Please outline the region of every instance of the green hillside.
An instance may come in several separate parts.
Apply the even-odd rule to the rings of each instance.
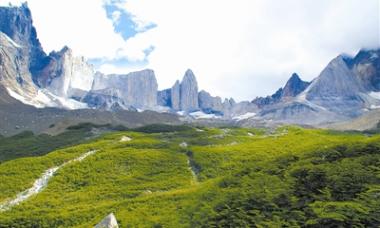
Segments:
[[[144,128],[134,131],[111,133],[87,143],[54,151],[43,156],[14,159],[0,164],[0,204],[14,198],[20,192],[31,187],[36,179],[49,168],[61,165],[89,151],[98,150],[81,161],[67,163],[58,170],[43,190],[20,204],[0,213],[0,227],[91,227],[113,211],[121,227],[376,227],[380,226],[380,135],[366,135],[358,133],[343,133],[292,127],[286,127],[275,130],[231,128],[191,128],[187,127],[169,128],[160,131],[160,125],[151,128]],[[120,141],[125,136],[132,140]]]

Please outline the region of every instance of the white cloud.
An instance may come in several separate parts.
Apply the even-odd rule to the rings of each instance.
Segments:
[[[142,45],[134,47],[128,47],[128,43],[135,43],[131,41],[125,41],[122,36],[114,31],[113,23],[117,20],[119,16],[116,12],[111,19],[107,18],[103,0],[51,0],[47,1],[39,0],[28,0],[28,5],[32,12],[34,24],[37,30],[38,36],[45,51],[49,52],[53,50],[58,50],[67,45],[73,50],[76,55],[82,55],[88,58],[101,58],[112,59],[120,57],[120,54],[127,58],[134,60],[141,58],[144,59],[144,56],[141,56],[141,51],[136,49],[143,49]],[[11,0],[12,3],[19,5],[24,0]],[[1,0],[0,5],[7,5],[9,0]]]
[[[120,19],[121,13],[120,11],[114,11],[112,14],[112,20],[114,23],[118,23],[119,19]]]
[[[124,5],[124,9],[142,20],[151,21],[158,25],[156,29],[137,35],[135,42],[145,41],[154,45],[155,49],[149,57],[149,67],[155,69],[161,88],[168,87],[178,78],[182,76],[186,68],[192,68],[197,76],[200,87],[222,96],[232,96],[241,99],[251,99],[258,95],[265,95],[274,92],[278,87],[282,86],[294,71],[299,73],[305,79],[310,80],[317,76],[326,64],[339,53],[355,54],[362,47],[380,47],[379,6],[379,0],[362,1],[358,0],[324,0],[320,1],[306,0],[302,1],[294,0],[277,1],[273,0],[181,0],[129,0]]]
[[[90,58],[95,57],[117,58],[126,57],[132,61],[141,61],[146,59],[146,49],[154,45],[154,50],[148,57],[148,67],[155,70],[160,88],[166,88],[172,85],[176,79],[181,78],[187,68],[192,68],[197,77],[200,88],[205,89],[216,95],[240,99],[251,99],[258,95],[266,95],[272,93],[279,87],[283,85],[293,72],[299,73],[302,78],[310,80],[317,76],[326,64],[339,53],[355,54],[362,47],[374,48],[380,46],[379,0],[302,0],[166,0],[129,0],[118,5],[132,15],[132,19],[141,30],[152,22],[158,26],[124,41],[114,30],[111,19],[107,19],[102,0],[83,0],[79,1],[69,0],[28,0],[30,5],[41,42],[46,50],[57,49],[67,44],[77,52]],[[109,60],[102,70],[118,72],[138,69],[140,67],[118,67],[109,65]]]

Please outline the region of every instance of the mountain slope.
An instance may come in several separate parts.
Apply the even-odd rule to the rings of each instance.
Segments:
[[[50,180],[41,192],[9,210],[0,212],[0,220],[3,227],[17,227],[21,225],[43,227],[92,227],[110,213],[114,213],[121,227],[135,226],[144,227],[201,227],[220,226],[247,227],[264,226],[278,227],[287,226],[318,227],[332,226],[345,227],[350,225],[375,227],[379,225],[378,214],[379,203],[376,197],[379,191],[380,181],[376,165],[380,160],[380,136],[367,137],[359,134],[342,134],[319,130],[306,130],[298,128],[284,128],[271,132],[252,129],[211,129],[203,128],[164,133],[146,134],[131,132],[113,133],[91,143],[56,151],[40,158],[17,159],[0,165],[0,204],[26,189],[46,170],[81,156],[95,149],[99,150],[80,161],[70,163],[62,167]],[[120,140],[126,137],[130,140]],[[13,170],[10,176],[8,170]]]

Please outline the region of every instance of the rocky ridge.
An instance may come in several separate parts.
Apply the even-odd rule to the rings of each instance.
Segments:
[[[87,108],[116,111],[121,110],[143,111],[148,110],[176,113],[197,119],[222,119],[240,123],[247,126],[282,124],[297,124],[316,125],[349,120],[360,116],[370,110],[380,108],[380,50],[362,50],[354,57],[342,55],[332,60],[312,82],[305,82],[294,72],[283,88],[279,89],[271,96],[257,98],[252,101],[235,102],[232,98],[222,100],[222,98],[213,96],[205,90],[198,91],[198,84],[192,69],[186,71],[181,82],[177,80],[172,87],[161,91],[157,90],[157,81],[153,70],[148,69],[126,74],[116,74],[106,75],[100,72],[95,72],[94,67],[83,57],[76,57],[71,49],[66,46],[57,52],[53,51],[48,55],[44,52],[38,39],[36,30],[33,26],[32,15],[26,3],[18,7],[0,7],[0,83],[10,95],[26,104],[41,108],[46,107],[54,107],[68,109],[83,109]]]

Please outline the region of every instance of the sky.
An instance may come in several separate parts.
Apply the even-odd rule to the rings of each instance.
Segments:
[[[187,69],[192,69],[197,77],[199,88],[222,97],[232,97],[238,100],[251,100],[257,96],[265,96],[271,94],[284,85],[293,72],[298,73],[302,79],[310,81],[320,73],[330,60],[342,53],[354,55],[362,48],[380,48],[380,0],[198,0],[29,0],[28,4],[32,12],[34,23],[40,40],[45,51],[59,50],[66,45],[73,49],[74,54],[85,56],[99,70],[105,73],[126,73],[147,68],[154,69],[160,89],[170,88],[177,79],[181,79]],[[10,0],[0,0],[0,5],[7,5]],[[11,4],[19,4],[20,0],[11,0]]]

